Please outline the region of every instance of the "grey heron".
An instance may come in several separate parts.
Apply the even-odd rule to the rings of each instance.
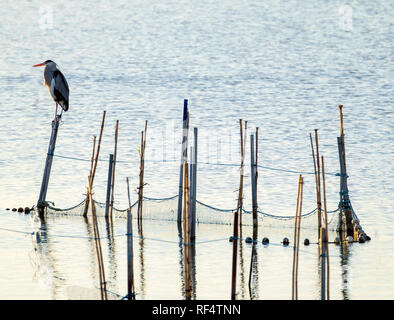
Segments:
[[[46,60],[45,62],[38,64],[34,65],[33,67],[45,66],[44,73],[44,82],[43,84],[47,86],[50,93],[52,97],[56,104],[55,116],[57,115],[58,103],[62,107],[61,116],[63,111],[67,111],[69,107],[69,89],[68,84],[64,76],[58,68],[55,62],[51,60]]]

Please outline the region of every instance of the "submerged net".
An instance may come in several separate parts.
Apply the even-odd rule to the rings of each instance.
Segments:
[[[142,214],[143,220],[148,220],[177,221],[177,216],[178,196],[164,198],[155,198],[143,197],[143,207]],[[281,216],[271,214],[258,210],[258,219],[259,233],[265,236],[277,234],[286,234],[291,237],[294,228],[294,216]],[[196,202],[196,222],[199,224],[208,224],[229,225],[233,224],[235,209],[222,209],[211,206],[200,201]],[[301,220],[301,228],[304,236],[308,236],[312,239],[317,238],[317,209],[307,212],[303,212]],[[79,216],[83,215],[85,200],[74,206],[64,209],[57,208],[49,204],[47,210],[47,214],[55,214]],[[339,223],[338,214],[340,208],[327,212],[328,231],[331,233],[336,232]],[[247,210],[242,210],[242,226],[250,227],[253,225],[252,220],[252,212]],[[113,218],[118,219],[125,219],[127,215],[127,208],[121,209],[113,207]],[[105,202],[100,202],[95,200],[96,210],[97,217],[105,217]],[[138,201],[131,205],[131,212],[134,219],[137,217]]]

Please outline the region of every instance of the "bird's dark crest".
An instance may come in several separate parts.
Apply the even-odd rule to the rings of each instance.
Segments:
[[[46,64],[54,61],[50,60],[46,60],[44,63]]]

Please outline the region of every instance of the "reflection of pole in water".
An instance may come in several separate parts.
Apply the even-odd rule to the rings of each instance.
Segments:
[[[349,287],[348,282],[348,263],[349,255],[348,244],[346,243],[341,242],[340,252],[342,273],[342,289],[341,289],[344,301],[345,300],[349,300],[349,295],[348,291]]]
[[[90,257],[91,265],[90,263],[91,269],[91,276],[94,283],[97,281],[97,277],[96,266],[98,269],[96,262],[95,252],[94,241],[93,243],[94,237],[92,227],[87,217],[84,217],[84,220],[86,224],[88,236],[89,236],[89,240],[88,241],[90,245]]]
[[[183,254],[184,249],[182,237],[182,230],[180,229],[178,229],[179,243],[179,259],[180,271],[181,289],[181,293],[183,298],[186,299],[185,290],[185,284],[184,265],[183,261],[184,259],[184,252]]]
[[[180,267],[181,285],[181,289],[182,297],[187,300],[196,299],[196,277],[195,254],[195,243],[185,244],[184,245],[182,237],[179,237],[179,249],[180,257],[179,261]]]
[[[252,248],[251,259],[250,267],[249,280],[248,284],[249,286],[249,292],[250,298],[251,300],[258,299],[259,299],[258,277],[258,266],[257,251],[256,244],[253,244]]]
[[[240,243],[239,249],[239,253],[240,259],[239,258],[240,264],[240,292],[241,298],[245,298],[246,293],[245,268],[244,258],[242,238],[242,226],[240,226],[240,239],[239,243]]]
[[[191,281],[192,293],[192,297],[195,301],[196,297],[196,271],[195,256],[196,250],[195,245],[193,242],[190,246],[190,263]]]
[[[115,241],[113,235],[114,234],[113,229],[113,224],[112,215],[111,217],[107,217],[105,218],[108,244],[108,260],[109,266],[110,276],[108,280],[109,284],[113,285],[114,287],[114,291],[116,292],[120,292],[118,291],[116,278],[117,274],[117,263],[115,245]]]
[[[185,294],[186,300],[190,300],[192,295],[191,281],[190,272],[190,244],[186,244],[185,248],[184,249],[184,257],[183,262],[184,260],[185,279]]]
[[[38,259],[40,260],[40,264],[37,269],[42,269],[44,265],[48,271],[43,273],[47,273],[47,277],[52,279],[47,279],[52,289],[52,299],[57,299],[59,291],[61,285],[58,285],[58,281],[64,281],[65,279],[61,277],[56,267],[57,265],[56,259],[53,255],[54,250],[51,246],[48,236],[48,226],[45,219],[40,219],[41,225],[39,234],[36,234],[37,252]],[[34,273],[37,275],[38,270]]]
[[[142,229],[140,235],[141,237],[139,242],[140,248],[139,256],[140,260],[140,289],[141,299],[144,299],[145,297],[145,276],[144,271],[145,273],[144,258],[144,239],[142,235]]]

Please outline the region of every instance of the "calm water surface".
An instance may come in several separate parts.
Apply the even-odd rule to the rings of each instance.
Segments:
[[[326,170],[333,174],[339,171],[336,141],[339,131],[338,103],[344,105],[347,161],[351,201],[364,229],[373,238],[369,243],[330,248],[331,299],[394,299],[393,164],[393,44],[394,6],[392,1],[363,2],[359,1],[280,1],[273,3],[257,1],[160,1],[56,1],[0,1],[0,275],[0,299],[67,299],[80,289],[93,290],[98,286],[98,272],[93,244],[89,238],[92,234],[91,219],[86,222],[80,217],[50,217],[44,226],[32,216],[9,212],[5,208],[33,206],[38,198],[54,110],[54,105],[42,83],[44,70],[30,67],[47,59],[54,60],[66,76],[70,87],[70,110],[62,117],[55,154],[82,160],[54,157],[47,199],[62,208],[73,206],[83,199],[86,187],[90,155],[93,135],[98,135],[103,110],[108,111],[100,156],[104,161],[113,150],[115,120],[120,120],[118,154],[115,193],[116,207],[127,207],[125,177],[129,177],[134,202],[138,183],[138,146],[145,119],[149,120],[145,174],[145,195],[158,198],[177,194],[183,99],[189,99],[190,127],[199,127],[199,156],[198,199],[215,207],[230,209],[236,206],[239,171],[236,166],[221,166],[216,163],[239,163],[239,118],[248,120],[248,134],[259,126],[259,163],[263,166],[300,172],[311,172],[313,168],[308,133],[319,128],[320,151],[324,155]],[[181,260],[182,252],[175,223],[145,221],[143,238],[134,238],[137,299],[183,299],[184,280]],[[199,224],[195,254],[195,299],[229,299],[232,247],[227,240],[232,231],[230,226]],[[276,233],[270,232],[270,247],[258,246],[253,278],[253,299],[291,299],[292,248],[278,245],[284,236],[292,238],[293,230],[279,228]],[[258,194],[260,210],[276,215],[294,215],[298,174],[260,168]],[[109,290],[126,295],[126,258],[125,219],[115,219],[113,229],[114,238],[108,237],[105,221],[99,221]],[[299,298],[320,299],[319,265],[316,245],[301,248],[299,274]],[[240,249],[238,286],[239,298],[250,299],[248,286],[251,246],[243,243]],[[95,198],[104,202],[106,190],[107,163],[103,161],[98,165],[95,183]],[[305,173],[304,213],[315,208],[314,177]],[[337,176],[327,176],[327,200],[330,211],[337,207],[339,180]],[[245,171],[245,207],[250,208],[249,170]],[[250,236],[251,230],[245,228],[242,235]],[[263,225],[259,238],[265,233]]]

